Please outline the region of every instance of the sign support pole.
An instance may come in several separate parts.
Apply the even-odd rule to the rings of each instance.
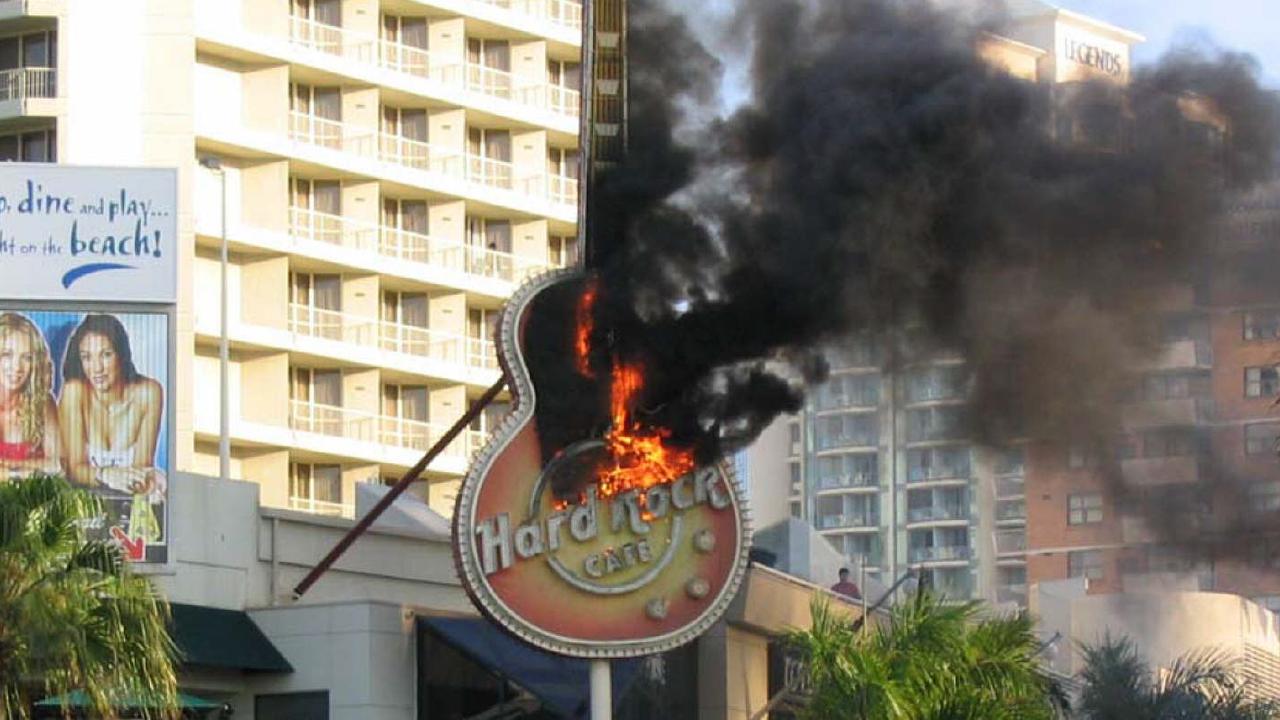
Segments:
[[[591,720],[612,720],[611,680],[610,661],[606,660],[595,659],[590,661],[589,677],[590,681],[590,714]]]

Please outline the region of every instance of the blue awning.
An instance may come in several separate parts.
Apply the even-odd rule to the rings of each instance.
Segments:
[[[513,637],[485,618],[421,617],[421,621],[451,646],[500,677],[521,687],[541,701],[546,709],[567,718],[586,718],[589,714],[589,663],[585,660],[563,657],[537,649]],[[634,678],[640,664],[635,660],[616,660],[611,662],[612,696],[616,706]]]

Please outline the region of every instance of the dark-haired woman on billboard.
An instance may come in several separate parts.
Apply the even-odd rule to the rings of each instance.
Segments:
[[[105,486],[118,492],[132,494],[135,501],[163,495],[167,481],[162,470],[154,466],[163,406],[163,389],[158,382],[139,373],[134,364],[128,336],[122,323],[112,315],[91,313],[74,330],[68,342],[63,361],[63,383],[59,400],[59,417],[65,450],[68,475],[76,482],[92,486]]]
[[[35,472],[61,473],[61,461],[57,413],[51,392],[53,365],[48,345],[39,329],[26,317],[17,313],[0,313],[0,467],[5,472],[1,480],[10,477],[23,477]]]

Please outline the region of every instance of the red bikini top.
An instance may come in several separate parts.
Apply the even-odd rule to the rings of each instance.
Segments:
[[[26,460],[39,458],[42,454],[37,451],[33,444],[25,441],[13,442],[7,442],[0,439],[0,460]]]

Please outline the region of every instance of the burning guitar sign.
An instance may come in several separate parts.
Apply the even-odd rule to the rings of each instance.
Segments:
[[[495,621],[529,642],[555,652],[582,657],[624,657],[661,651],[690,641],[716,621],[732,599],[745,571],[750,531],[741,489],[724,461],[700,466],[690,451],[667,444],[667,432],[639,421],[635,405],[643,387],[645,368],[620,362],[593,347],[604,334],[592,326],[591,306],[598,290],[586,272],[562,271],[537,279],[517,292],[505,310],[499,330],[499,355],[514,392],[514,408],[464,479],[454,518],[455,545],[461,578],[478,606]]]

